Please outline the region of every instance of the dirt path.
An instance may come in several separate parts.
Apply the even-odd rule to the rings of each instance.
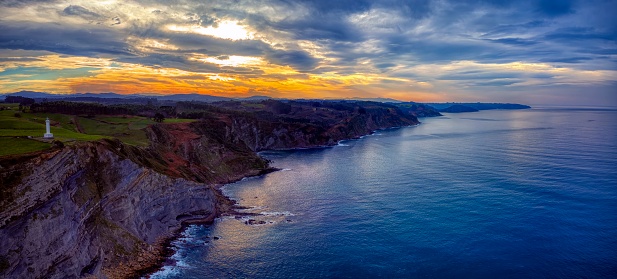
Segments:
[[[79,123],[77,116],[73,116],[72,118],[73,122],[74,123],[76,128],[79,133],[85,134],[85,133],[82,128],[80,124]]]

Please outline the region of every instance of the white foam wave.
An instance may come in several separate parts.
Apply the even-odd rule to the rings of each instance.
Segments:
[[[160,279],[171,278],[179,274],[179,270],[180,269],[175,266],[164,266],[163,268],[156,272],[152,274],[149,278],[154,279]],[[141,277],[144,278],[146,277]]]
[[[260,212],[260,215],[271,216],[294,216],[296,215],[288,211],[278,212],[271,212],[263,211],[265,212]]]
[[[179,275],[181,269],[185,269],[190,267],[189,264],[184,261],[179,250],[177,249],[173,249],[177,251],[170,257],[174,262],[172,265],[167,265],[163,266],[160,270],[152,274],[149,278],[158,279],[172,278]]]

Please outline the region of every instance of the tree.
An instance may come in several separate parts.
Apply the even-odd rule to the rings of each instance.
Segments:
[[[23,106],[29,106],[35,103],[35,99],[19,96],[6,96],[5,101],[5,103],[18,103]]]
[[[164,121],[165,119],[164,115],[160,113],[156,113],[154,116],[153,120],[156,122],[160,123]]]

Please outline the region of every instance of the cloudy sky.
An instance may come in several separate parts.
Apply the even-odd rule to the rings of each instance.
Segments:
[[[418,101],[490,101],[547,104],[617,105],[617,0],[572,1],[568,0],[475,0],[467,1],[445,0],[428,1],[408,0],[316,0],[310,1],[262,0],[191,1],[187,0],[89,1],[0,0],[0,93],[28,90],[58,93],[99,92],[172,94],[177,93],[193,93],[243,97],[261,95],[284,98],[322,98],[381,97]]]

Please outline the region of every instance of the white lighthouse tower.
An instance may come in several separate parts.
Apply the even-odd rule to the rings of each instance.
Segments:
[[[48,117],[45,122],[46,122],[46,132],[43,137],[43,138],[48,139],[53,139],[54,137],[52,133],[50,131],[50,121]]]

